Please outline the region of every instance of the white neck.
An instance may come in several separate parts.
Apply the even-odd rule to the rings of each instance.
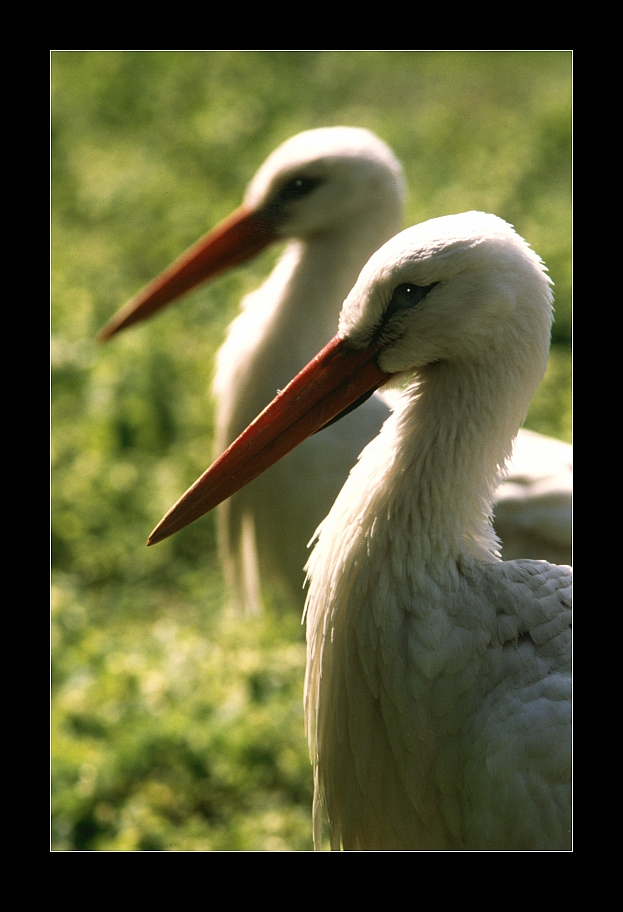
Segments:
[[[322,233],[291,242],[263,286],[244,300],[242,313],[231,325],[227,339],[218,354],[214,390],[219,406],[217,437],[222,441],[234,439],[296,374],[334,335],[341,307],[367,258],[395,231],[399,213],[395,204],[391,208],[380,205],[377,216],[367,213]]]
[[[493,496],[514,439],[542,373],[541,365],[527,377],[514,370],[510,352],[504,362],[495,353],[488,362],[471,365],[442,362],[427,366],[403,393],[402,401],[377,438],[366,448],[321,528],[319,541],[309,560],[308,571],[311,578],[310,599],[323,598],[321,592],[338,584],[333,576],[367,561],[365,573],[382,575],[379,586],[407,583],[411,601],[417,579],[429,576],[444,578],[449,566],[474,561],[490,562],[497,559],[497,542],[491,521]],[[368,560],[371,550],[387,552],[392,560]],[[525,362],[522,352],[517,352],[514,361]],[[376,583],[368,576],[367,584],[372,590]]]

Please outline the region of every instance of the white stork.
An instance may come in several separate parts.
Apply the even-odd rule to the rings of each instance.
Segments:
[[[219,352],[213,389],[216,403],[216,454],[221,453],[333,334],[341,306],[368,257],[399,229],[405,190],[401,166],[389,148],[371,132],[360,128],[336,127],[306,131],[289,139],[270,155],[251,182],[240,209],[201,240],[127,304],[99,334],[100,341],[145,318],[197,284],[255,255],[269,243],[287,240],[288,245],[270,276],[260,288],[245,298]],[[377,395],[339,426],[327,429],[321,439],[313,439],[221,507],[218,514],[219,545],[225,574],[235,601],[248,610],[258,609],[261,585],[276,584],[301,609],[303,601],[304,566],[310,537],[329,509],[362,449],[376,435],[389,412],[387,404]]]
[[[101,340],[149,315],[195,285],[249,258],[271,242],[289,240],[288,246],[266,282],[243,301],[240,315],[233,322],[218,355],[213,389],[216,403],[216,455],[221,453],[331,336],[341,307],[367,258],[399,229],[404,195],[403,171],[390,149],[367,129],[336,127],[306,131],[286,141],[271,154],[250,184],[241,209],[205,237],[121,310],[100,334]],[[375,396],[353,414],[309,441],[219,508],[218,525],[221,560],[235,602],[253,611],[259,606],[261,588],[276,583],[294,605],[301,606],[307,546],[319,522],[325,516],[364,446],[375,437],[390,410],[380,396]],[[570,446],[539,435],[540,448],[535,452],[533,437],[520,438],[516,456],[522,467],[518,473],[511,464],[508,479],[500,491],[501,537],[510,554],[570,560],[571,487]]]
[[[150,544],[163,539],[218,503],[352,403],[391,378],[412,376],[394,413],[362,454],[321,527],[308,565],[306,717],[315,777],[315,842],[320,845],[323,807],[329,819],[331,848],[370,850],[568,850],[570,846],[570,568],[532,560],[500,561],[492,520],[494,494],[519,427],[547,365],[552,314],[550,283],[541,260],[508,224],[495,216],[471,212],[427,221],[396,236],[370,258],[343,306],[337,335],[176,504],[152,534]]]

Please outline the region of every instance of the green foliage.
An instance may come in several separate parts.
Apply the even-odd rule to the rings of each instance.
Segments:
[[[82,850],[310,849],[311,776],[303,738],[302,689],[305,657],[299,622],[293,616],[244,619],[181,604],[173,611],[154,608],[137,610],[127,592],[115,588],[98,601],[79,598],[65,580],[53,587],[54,680],[55,710],[54,714],[53,839],[55,848]],[[127,615],[105,618],[102,613],[113,593],[128,609]],[[218,579],[211,584],[222,596]]]
[[[565,439],[570,439],[570,53],[561,52],[56,52],[52,54],[53,280],[52,334],[53,464],[53,849],[66,850],[310,850],[311,775],[302,721],[304,643],[299,619],[271,605],[263,618],[231,618],[216,561],[214,519],[209,516],[153,549],[145,549],[146,534],[211,460],[213,415],[209,392],[215,353],[243,295],[259,284],[279,253],[274,251],[187,297],[184,302],[99,347],[94,335],[118,307],[190,244],[238,205],[248,180],[274,146],[300,130],[336,123],[370,127],[393,147],[404,166],[410,192],[405,224],[472,208],[492,211],[513,223],[546,261],[555,284],[556,314],[550,370],[533,404],[527,425]]]

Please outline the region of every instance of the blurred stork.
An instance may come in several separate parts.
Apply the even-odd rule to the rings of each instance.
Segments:
[[[316,847],[320,847],[323,807],[329,819],[331,847],[360,850],[564,850],[570,849],[570,684],[571,568],[540,561],[500,561],[492,521],[494,494],[515,436],[547,366],[552,313],[550,284],[541,260],[508,224],[495,216],[471,212],[427,221],[396,236],[370,258],[343,306],[337,335],[175,505],[150,536],[150,544],[161,540],[212,508],[366,394],[393,378],[413,377],[377,438],[367,446],[323,523],[308,564],[306,716],[315,777],[314,830]]]
[[[402,169],[390,149],[367,129],[336,127],[311,130],[292,137],[271,154],[250,184],[241,208],[194,246],[125,306],[100,333],[100,341],[155,312],[194,286],[252,257],[271,242],[290,240],[285,252],[264,284],[246,298],[219,351],[213,390],[216,402],[216,454],[220,454],[302,366],[331,337],[340,308],[368,257],[399,229],[404,193]],[[307,546],[319,522],[325,516],[364,446],[374,437],[389,414],[388,404],[377,394],[352,415],[313,438],[218,509],[218,533],[223,568],[236,603],[256,611],[266,584],[279,587],[293,604],[301,607]],[[533,454],[535,434],[528,441],[519,436],[516,457],[521,461],[521,475],[510,467],[499,508],[504,525],[502,539],[510,554],[570,560],[570,527],[571,447],[541,436],[539,452]],[[543,454],[550,454],[544,470]]]

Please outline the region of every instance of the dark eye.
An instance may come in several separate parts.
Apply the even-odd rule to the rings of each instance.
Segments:
[[[267,213],[270,217],[280,219],[286,217],[288,204],[309,195],[321,182],[320,178],[296,177],[286,183],[275,195],[269,203],[267,207]]]
[[[437,283],[427,286],[418,286],[414,284],[402,284],[396,287],[394,291],[384,316],[384,322],[386,322],[398,311],[412,308],[421,302],[429,292]]]
[[[438,283],[434,283],[428,286],[420,286],[410,283],[406,283],[400,285],[395,288],[389,303],[383,315],[380,325],[374,334],[374,339],[379,339],[393,316],[400,311],[411,309],[420,303],[426,296]]]
[[[320,179],[316,178],[312,178],[296,177],[287,183],[281,192],[283,198],[289,200],[297,199],[307,195],[320,183]]]

